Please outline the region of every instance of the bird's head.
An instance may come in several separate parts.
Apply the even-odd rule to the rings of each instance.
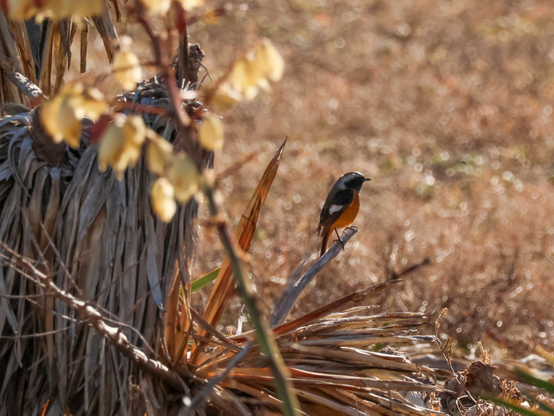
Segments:
[[[341,188],[346,189],[350,189],[359,192],[364,182],[372,180],[369,178],[367,178],[362,174],[358,172],[350,172],[341,176],[337,182],[337,185]]]

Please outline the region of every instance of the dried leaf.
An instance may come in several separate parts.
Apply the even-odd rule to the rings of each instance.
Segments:
[[[204,5],[204,0],[176,0],[180,3],[184,10],[189,11],[195,8],[200,7]]]
[[[173,0],[140,0],[140,1],[148,11],[149,13],[156,14],[166,14],[169,10]]]
[[[211,99],[210,104],[222,111],[230,110],[233,106],[244,98],[239,92],[233,89],[227,83],[223,83],[213,94]]]
[[[177,155],[174,159],[168,172],[168,178],[175,190],[175,197],[181,204],[186,204],[190,199],[198,190],[198,173],[195,162],[191,157],[183,155]]]
[[[99,152],[99,166],[100,170],[105,171],[109,165],[114,168],[117,180],[122,180],[123,172],[129,167],[133,167],[137,162],[141,152],[142,143],[144,142],[146,133],[146,128],[142,119],[138,116],[132,116],[126,117],[120,114],[114,120],[106,129],[101,140]]]
[[[284,74],[285,63],[282,57],[271,41],[268,39],[263,39],[257,49],[256,58],[262,71],[266,77],[275,82],[280,80]]]
[[[239,246],[243,251],[247,252],[249,248],[256,229],[256,225],[263,205],[271,187],[279,166],[286,142],[279,148],[267,167],[243,214],[235,231],[235,237]],[[231,296],[234,291],[234,282],[231,278],[232,274],[231,264],[227,255],[224,259],[214,286],[207,303],[206,309],[202,318],[216,328]],[[190,361],[197,364],[199,359],[198,349],[193,349],[193,353]],[[207,332],[200,330],[198,335],[205,336]]]
[[[116,78],[123,88],[129,90],[133,90],[136,86],[136,84],[142,80],[142,71],[138,57],[130,50],[121,50],[115,54],[112,64],[114,69]]]
[[[250,54],[238,61],[235,65],[231,77],[232,82],[235,89],[243,94],[248,100],[252,100],[257,95],[260,84],[264,81],[264,73],[259,63],[255,58],[255,55]]]
[[[170,182],[165,178],[158,178],[152,185],[150,193],[152,207],[157,216],[164,222],[169,223],[172,219],[176,211],[177,207],[174,197],[174,189]]]
[[[199,130],[199,140],[201,145],[206,149],[211,151],[220,150],[223,146],[224,140],[223,136],[224,130],[223,125],[220,119],[214,115],[210,114],[203,119],[202,124]]]
[[[161,137],[158,136],[150,140],[146,156],[148,167],[150,171],[158,175],[164,175],[166,170],[171,164],[174,158],[173,147],[170,143]]]

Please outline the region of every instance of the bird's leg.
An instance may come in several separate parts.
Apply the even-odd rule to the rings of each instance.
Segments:
[[[342,245],[342,250],[344,250],[345,246],[345,241],[341,239],[340,234],[339,236],[338,232],[336,228],[334,230],[337,236],[337,240],[334,240],[334,242],[339,241]]]

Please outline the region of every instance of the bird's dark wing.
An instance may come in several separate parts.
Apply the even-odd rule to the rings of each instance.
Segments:
[[[323,234],[330,228],[352,203],[354,198],[354,192],[348,189],[344,189],[329,193],[320,216],[320,222],[318,226],[318,234]]]

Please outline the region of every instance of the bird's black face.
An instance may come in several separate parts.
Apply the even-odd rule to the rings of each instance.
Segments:
[[[365,181],[372,180],[369,178],[365,178],[365,176],[358,172],[350,172],[344,175],[343,175],[341,179],[344,178],[344,184],[346,188],[354,190],[360,192],[362,186]]]

